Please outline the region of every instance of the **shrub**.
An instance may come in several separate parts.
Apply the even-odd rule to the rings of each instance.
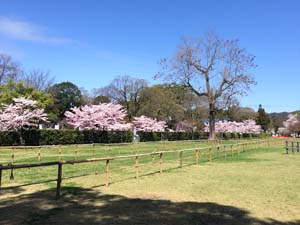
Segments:
[[[6,146],[19,145],[20,143],[20,137],[18,132],[10,131],[3,131],[1,132],[0,133],[0,146]]]
[[[140,131],[136,133],[140,136],[139,137],[141,142],[154,141],[158,141],[165,140],[169,141],[186,140],[197,140],[207,138],[207,133],[193,132],[144,132]]]
[[[224,139],[227,140],[231,139],[231,133],[226,132],[225,134],[224,132]]]
[[[20,145],[20,136],[21,134],[26,146],[27,145],[29,146],[44,145],[57,145],[93,143],[112,143],[133,142],[133,133],[130,131],[114,131],[92,130],[81,130],[83,131],[69,129],[63,130],[44,130],[32,129],[30,130],[22,130],[21,132],[9,131],[4,131],[0,132],[0,146],[5,146]],[[207,139],[209,135],[208,133],[198,132],[138,132],[139,137],[141,142],[168,140],[166,141],[188,140],[192,140]],[[266,133],[258,134],[249,134],[227,133],[223,134],[217,134],[217,138],[223,138],[227,140],[232,138],[236,139],[241,138],[264,138],[272,136]]]
[[[237,133],[233,133],[233,139],[239,139],[239,134]]]
[[[75,130],[44,130],[33,129],[29,130],[22,130],[21,134],[26,146],[49,145],[60,145],[72,144],[95,143],[111,143],[132,142],[133,138],[132,132],[128,131],[116,132],[93,130],[81,130],[83,131]],[[10,132],[6,131],[4,132],[0,132],[0,145],[10,146],[11,145],[20,145],[20,136],[18,132]]]

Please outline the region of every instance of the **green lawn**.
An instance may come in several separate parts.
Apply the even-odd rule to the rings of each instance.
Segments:
[[[300,153],[285,155],[282,142],[279,146],[263,147],[232,156],[228,154],[225,160],[224,152],[220,153],[219,158],[208,163],[204,155],[199,165],[194,165],[194,154],[185,156],[182,168],[178,168],[178,157],[165,159],[163,165],[163,174],[160,176],[158,159],[147,160],[140,165],[140,175],[138,180],[134,178],[135,174],[134,161],[126,160],[119,164],[113,161],[111,165],[111,184],[108,188],[104,186],[105,178],[103,162],[73,165],[64,165],[64,176],[90,174],[85,176],[76,177],[63,180],[62,198],[54,201],[55,191],[55,182],[12,188],[2,187],[0,194],[0,224],[144,224],[230,224],[299,225],[300,221]],[[42,179],[55,178],[57,167],[49,167],[44,172],[41,168],[28,170],[28,179],[25,172],[15,171],[15,180],[8,184],[32,182],[36,179]],[[4,178],[4,184],[8,181]],[[185,145],[193,145],[189,143]]]
[[[0,163],[4,165],[11,163],[17,164],[22,163],[29,163],[46,162],[62,160],[87,159],[92,158],[110,157],[148,153],[160,151],[189,149],[203,147],[212,147],[212,159],[217,158],[221,159],[227,157],[242,151],[242,146],[233,146],[231,151],[231,144],[252,142],[256,140],[233,140],[229,141],[223,141],[217,145],[221,146],[218,151],[216,142],[198,141],[185,141],[163,142],[157,142],[141,143],[118,145],[91,145],[53,146],[38,148],[39,147],[29,148],[4,148],[0,149]],[[56,179],[57,175],[57,166],[51,166],[47,167],[42,167],[26,169],[20,169],[12,171],[6,170],[3,173],[2,183],[3,187],[43,182],[50,180]],[[66,165],[63,166],[63,178],[96,174],[103,174],[105,167],[105,161],[100,162],[86,163],[82,164]],[[135,157],[129,159],[115,160],[110,163],[110,173],[120,175],[121,179],[126,179],[135,176]],[[139,174],[144,175],[154,173],[159,169],[159,155],[153,156],[139,157]],[[179,164],[179,153],[163,154],[163,170],[177,168]],[[195,164],[196,159],[195,151],[190,151],[182,153],[182,164],[185,165]],[[209,161],[209,149],[204,149],[199,152],[199,162],[202,163]],[[11,180],[11,171],[15,179]],[[38,156],[39,151],[41,156],[40,162]],[[246,151],[247,146],[244,146]],[[224,151],[224,144],[226,148]]]
[[[109,144],[82,145],[78,145],[76,148],[76,145],[54,146],[41,147],[40,149],[37,147],[25,147],[26,149],[18,147],[0,147],[0,164],[15,163],[19,163],[38,162],[38,154],[40,150],[41,161],[44,162],[62,160],[84,159],[88,158],[99,157],[113,156],[134,154],[139,153],[144,153],[174,149],[180,149],[200,147],[204,147],[212,145],[215,145],[215,143],[209,143],[206,141],[164,141],[160,142],[150,142],[115,144],[107,145]],[[254,140],[235,140],[231,141],[221,141],[220,144],[226,144],[246,142]],[[12,159],[12,155],[14,156]]]

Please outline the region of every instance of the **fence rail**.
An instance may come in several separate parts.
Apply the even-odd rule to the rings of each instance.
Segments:
[[[207,161],[211,162],[216,158],[231,156],[235,154],[239,154],[260,147],[267,147],[272,145],[270,144],[282,143],[282,140],[261,140],[255,141],[242,143],[219,145],[213,147],[213,146],[175,150],[159,151],[148,153],[126,155],[120,156],[110,157],[94,158],[78,160],[62,160],[50,162],[29,163],[11,164],[4,165],[0,164],[0,188],[2,183],[2,171],[7,170],[11,170],[11,179],[13,179],[13,170],[16,169],[32,168],[37,167],[54,166],[58,166],[57,173],[56,198],[58,199],[60,196],[62,179],[63,165],[68,164],[90,163],[92,162],[105,161],[105,185],[109,187],[109,182],[111,173],[109,165],[111,161],[119,160],[124,159],[135,159],[135,178],[138,179],[139,175],[139,166],[140,168],[139,160],[140,158],[149,156],[153,157],[157,155],[159,158],[159,173],[163,175],[163,156],[169,154],[178,154],[179,164],[179,168],[183,167],[182,166],[183,160],[183,153],[188,152],[194,152],[194,159],[195,165],[199,165],[200,153],[206,150]],[[214,147],[218,156],[214,157],[213,151]],[[223,151],[220,149],[223,148]],[[204,154],[201,156],[205,156]]]
[[[285,143],[285,148],[287,155],[289,152],[290,149],[294,154],[296,149],[297,152],[300,152],[300,141],[290,141],[286,140]]]
[[[10,148],[17,149],[27,149],[48,148],[58,148],[61,146],[70,146],[68,147],[76,146],[80,147],[87,146],[85,147],[96,146],[121,146],[141,144],[162,143],[166,143],[187,142],[191,142],[210,143],[221,144],[226,140],[220,139],[211,140],[207,139],[195,139],[193,140],[163,140],[157,141],[137,142],[132,142],[112,143],[86,143],[68,144],[60,145],[62,144],[46,145],[18,145],[10,146],[0,145],[0,149],[6,149]],[[246,141],[250,139],[228,139],[231,140],[237,140]],[[260,139],[253,139],[251,140],[258,141],[262,139]]]
[[[7,159],[6,160],[13,164],[21,158],[22,159],[27,158],[36,157],[37,161],[42,161],[43,157],[57,157],[57,160],[62,160],[65,156],[66,152],[76,160],[82,153],[81,149],[85,147],[85,150],[92,150],[92,157],[96,157],[99,147],[109,148],[105,150],[111,151],[115,151],[112,149],[109,150],[110,146],[115,147],[119,147],[118,151],[120,155],[120,148],[123,146],[131,146],[136,149],[136,153],[139,153],[139,147],[141,146],[145,147],[149,147],[151,143],[161,145],[165,147],[165,144],[169,145],[170,144],[177,144],[182,142],[185,143],[205,143],[209,145],[215,144],[222,145],[224,141],[220,140],[193,140],[187,141],[181,140],[183,141],[168,141],[148,142],[144,142],[116,144],[101,144],[97,143],[85,144],[60,145],[52,145],[30,146],[0,146],[0,158],[3,156]],[[9,150],[12,151],[8,154],[1,151],[2,150]],[[54,152],[44,154],[45,150],[49,150]],[[0,159],[0,164],[8,163],[2,160]],[[255,139],[251,141],[260,141],[259,139]],[[244,143],[248,140],[243,139]],[[160,148],[157,145],[156,148]],[[22,155],[22,157],[18,156]]]

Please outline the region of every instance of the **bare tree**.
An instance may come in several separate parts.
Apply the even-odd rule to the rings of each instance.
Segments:
[[[215,117],[218,101],[226,102],[230,99],[238,95],[242,95],[246,94],[252,84],[255,84],[255,80],[250,73],[251,68],[255,67],[254,60],[254,56],[248,54],[244,48],[239,47],[239,40],[224,40],[213,33],[207,33],[203,39],[184,39],[173,57],[169,59],[161,59],[162,71],[155,76],[155,78],[162,78],[169,82],[175,82],[180,83],[189,88],[199,97],[205,96],[208,102],[209,114],[210,139],[215,139]]]
[[[93,98],[92,98],[90,93],[89,91],[84,88],[86,87],[79,87],[80,92],[81,91],[83,102],[83,104],[88,105],[92,104],[93,102]]]
[[[120,76],[112,80],[110,84],[107,86],[94,91],[95,94],[102,96],[108,96],[112,102],[116,102],[122,104],[127,110],[129,118],[130,119],[137,114],[137,113],[140,109],[140,95],[142,90],[146,87],[148,82],[144,79],[141,79],[133,78],[129,76],[125,75],[126,76]]]
[[[21,70],[19,67],[19,65],[12,60],[11,56],[4,54],[0,54],[0,85],[3,84],[7,83],[8,80],[13,79],[11,80],[16,80]]]
[[[39,90],[45,92],[54,84],[55,80],[55,78],[50,76],[50,74],[48,71],[44,71],[40,69],[34,69],[24,74],[23,80],[25,85],[29,85],[33,86],[36,90]]]

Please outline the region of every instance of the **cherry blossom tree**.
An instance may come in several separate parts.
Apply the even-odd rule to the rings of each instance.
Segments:
[[[253,120],[249,119],[241,122],[229,121],[217,121],[215,125],[216,133],[260,133],[261,131],[261,126],[256,124],[255,120]],[[209,123],[205,123],[205,129],[204,127],[205,132],[209,132]]]
[[[66,122],[74,128],[77,128],[81,130],[87,129],[89,130],[94,129],[98,130],[119,131],[129,130],[132,128],[132,124],[126,123],[125,118],[127,115],[126,110],[119,104],[107,103],[103,103],[98,105],[87,105],[80,107],[72,107],[69,111],[65,112]]]
[[[262,129],[262,127],[261,126],[257,124],[255,120],[250,119],[248,120],[243,121],[243,127],[244,133],[257,133],[255,134],[261,133]]]
[[[283,127],[281,127],[278,129],[278,133],[283,134],[285,135],[290,133],[293,132],[293,130],[292,132],[294,126],[300,122],[297,117],[297,115],[289,114],[287,120],[283,122]]]
[[[153,119],[142,115],[143,116],[138,117],[134,117],[133,123],[137,131],[154,132],[163,132],[167,126],[165,121],[157,121],[157,119]]]
[[[28,128],[37,127],[39,122],[43,121],[46,122],[47,120],[47,114],[43,111],[45,110],[36,108],[37,102],[37,101],[32,100],[25,98],[14,98],[12,104],[8,105],[4,105],[3,109],[0,112],[0,130],[3,131],[13,130],[14,131],[18,131],[23,128]]]
[[[24,142],[21,130],[24,129],[29,129],[35,127],[37,127],[40,122],[47,122],[47,115],[43,109],[37,109],[37,101],[32,100],[25,98],[14,98],[12,104],[8,105],[4,105],[0,113],[0,131],[14,131],[19,132],[20,142],[23,146]]]

